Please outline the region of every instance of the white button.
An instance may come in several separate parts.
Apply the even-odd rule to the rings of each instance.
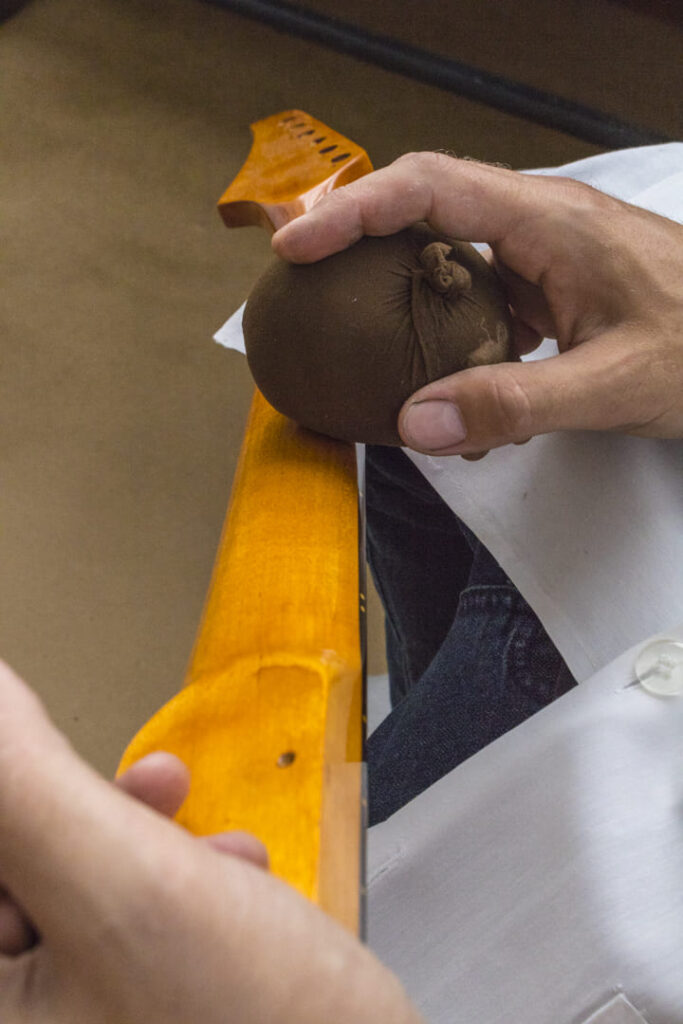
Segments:
[[[664,696],[674,696],[683,694],[683,642],[676,640],[663,638],[654,641],[645,646],[636,659],[635,666],[635,673],[642,686],[651,693]]]

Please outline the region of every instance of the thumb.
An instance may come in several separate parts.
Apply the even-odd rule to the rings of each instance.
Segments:
[[[633,406],[644,371],[637,350],[627,346],[616,335],[591,341],[555,357],[526,363],[507,363],[468,369],[429,384],[410,397],[401,410],[398,425],[401,436],[407,446],[421,452],[444,455],[478,453],[510,443],[524,442],[535,435],[557,430],[630,429],[645,421],[646,411]]]

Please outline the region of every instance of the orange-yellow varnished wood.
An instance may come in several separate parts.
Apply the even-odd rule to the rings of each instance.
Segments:
[[[120,772],[150,751],[167,750],[177,754],[192,770],[192,786],[177,819],[197,835],[240,827],[254,833],[267,844],[273,870],[354,931],[359,931],[361,890],[363,691],[359,610],[359,542],[354,447],[304,431],[276,412],[256,391],[203,619],[183,689],[144,726],[125,751]],[[258,224],[274,230],[310,208],[323,194],[373,170],[365,151],[305,112],[291,110],[252,124],[254,141],[247,161],[218,204],[227,226]]]
[[[372,165],[365,151],[359,146],[303,111],[288,110],[252,124],[253,144],[247,162],[219,200],[219,209],[226,224],[231,227],[259,224],[271,230],[276,229],[310,209],[322,195],[371,171]]]
[[[362,723],[362,683],[359,624],[358,533],[356,473],[354,447],[307,432],[279,414],[256,392],[202,623],[183,690],[153,717],[130,744],[122,760],[120,771],[152,750],[169,750],[183,759],[192,770],[192,788],[177,819],[198,835],[237,827],[252,831],[268,845],[273,870],[354,930],[359,925]]]

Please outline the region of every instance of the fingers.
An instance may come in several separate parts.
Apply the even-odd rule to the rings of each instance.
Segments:
[[[648,365],[648,350],[627,343],[616,336],[590,342],[556,357],[529,363],[511,363],[469,369],[426,386],[408,400],[399,415],[399,431],[406,445],[418,451],[434,454],[476,454],[509,443],[522,443],[535,435],[556,430],[579,429],[623,429],[638,433],[655,412],[642,384]],[[658,391],[654,386],[651,397]]]
[[[91,771],[67,746],[22,682],[5,666],[0,668],[0,874],[40,929],[43,946],[16,962],[0,956],[0,1016],[3,1021],[186,1020],[225,1020],[226,1007],[245,1020],[275,1020],[288,1006],[301,1021],[376,1019],[418,1021],[399,985],[354,939],[290,887],[240,861],[223,858]]]
[[[195,865],[197,852],[205,845],[265,867],[268,858],[260,842],[244,835],[216,837],[200,842],[140,802],[140,798],[168,812],[183,799],[187,784],[187,770],[172,756],[163,754],[146,759],[124,776],[123,786],[112,786],[81,761],[48,719],[39,701],[10,668],[0,662],[0,845],[0,873],[3,883],[0,919],[4,913],[5,952],[20,950],[31,943],[30,920],[48,944],[54,940],[66,957],[101,940],[103,930],[112,934],[135,926],[136,893],[152,893],[164,885],[172,862],[169,851]]]
[[[268,852],[264,844],[254,836],[249,833],[238,831],[232,831],[203,837],[201,841],[207,844],[220,853],[227,854],[248,861],[258,867],[269,870],[269,857]]]
[[[116,785],[127,794],[167,817],[172,817],[178,812],[188,793],[190,784],[190,773],[184,762],[170,753],[158,751],[150,754],[138,761],[116,780]]]
[[[347,247],[364,235],[389,235],[420,220],[427,220],[434,229],[464,240],[496,243],[506,236],[521,215],[536,212],[547,204],[545,179],[435,153],[419,153],[401,157],[392,164],[322,198],[311,211],[289,223],[273,235],[273,248],[278,255],[293,262],[313,262]]]
[[[183,831],[105,781],[79,759],[50,722],[33,694],[7,666],[0,664],[0,834],[0,874],[4,884],[46,941],[56,938],[60,949],[68,956],[100,940],[103,929],[115,929],[134,903],[130,895],[146,884],[153,890],[163,876],[169,846],[194,843]]]
[[[551,311],[541,288],[531,284],[500,261],[495,259],[493,264],[498,275],[504,286],[508,300],[514,310],[516,321],[515,326],[523,325],[527,331],[532,332],[539,341],[546,337],[553,338],[557,337],[557,328]],[[519,354],[525,354],[526,348],[518,348]]]
[[[186,765],[174,755],[160,751],[148,755],[133,765],[116,780],[116,785],[130,796],[167,817],[172,817],[178,812],[188,793],[190,784],[190,772]],[[209,846],[218,852],[240,858],[266,870],[269,868],[269,857],[267,849],[263,843],[250,833],[236,830],[199,837],[198,841]]]
[[[178,811],[187,794],[190,782],[189,771],[179,759],[170,754],[160,752],[151,754],[139,761],[114,783],[130,796],[140,801],[161,814],[171,817]],[[27,916],[8,893],[0,889],[0,955],[15,956],[24,952],[36,943],[36,933]],[[261,864],[264,858],[267,867],[268,859],[264,848],[254,839],[252,844],[238,840],[235,844],[235,855],[240,856],[243,848],[245,858]],[[230,853],[230,843],[226,845]],[[215,846],[220,849],[220,843]]]
[[[116,785],[130,796],[167,817],[172,817],[178,812],[188,793],[190,784],[190,772],[186,765],[174,755],[162,751],[149,754],[133,765],[116,780]],[[263,843],[250,833],[236,830],[200,837],[198,841],[206,844],[218,852],[240,858],[267,870],[269,866],[269,857],[267,849]]]
[[[526,323],[517,316],[513,316],[512,321],[512,341],[514,353],[518,356],[526,355],[537,349],[543,341],[544,336]]]

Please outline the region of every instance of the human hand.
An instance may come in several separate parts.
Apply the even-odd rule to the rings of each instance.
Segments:
[[[347,247],[364,235],[388,235],[422,219],[435,229],[463,240],[487,242],[512,307],[516,350],[519,355],[533,351],[544,337],[556,337],[560,354],[555,358],[471,368],[425,386],[405,402],[399,417],[399,432],[408,447],[433,454],[459,454],[471,457],[510,442],[521,443],[537,434],[568,429],[616,430],[641,436],[682,437],[683,433],[683,226],[629,205],[570,179],[529,175],[432,153],[406,155],[392,164],[324,197],[312,210],[279,230],[272,241],[279,256],[294,262],[312,262]]]
[[[81,761],[50,722],[38,700],[12,672],[0,662],[0,875],[16,921],[17,905],[40,937],[30,949],[26,940],[13,951],[5,945],[0,956],[0,1018],[4,1024],[190,1024],[262,1024],[266,1021],[305,1024],[387,1021],[414,1024],[420,1021],[397,980],[354,938],[291,888],[256,866],[263,863],[263,849],[229,836],[200,842],[152,808],[170,813],[183,797],[188,779],[176,760],[167,758],[134,766],[123,785],[127,793],[105,781]]]
[[[189,791],[190,773],[186,766],[174,755],[160,751],[148,755],[137,762],[114,781],[114,785],[159,813],[170,818],[179,810]],[[0,885],[0,955],[16,956],[34,946],[39,939],[34,925],[10,894]],[[197,838],[196,842],[204,842],[216,849],[245,859],[262,868],[268,868],[269,860],[266,848],[258,839],[249,833],[235,830]]]

